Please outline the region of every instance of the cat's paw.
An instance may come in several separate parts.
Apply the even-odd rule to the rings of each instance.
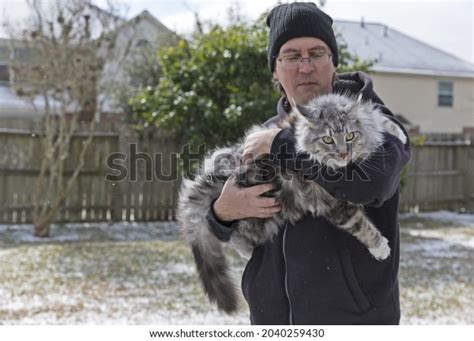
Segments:
[[[392,135],[396,136],[402,143],[404,145],[406,144],[407,140],[407,138],[405,134],[401,128],[397,125],[394,123],[392,123],[389,131],[391,130]]]
[[[404,146],[405,145],[407,141],[407,137],[406,136],[401,129],[398,129],[398,133],[397,136],[401,142],[402,142]]]
[[[386,117],[383,124],[385,130],[390,134],[395,136],[396,137],[405,145],[407,141],[407,137],[401,128],[395,123]]]
[[[369,252],[378,260],[383,260],[387,258],[390,254],[390,248],[388,244],[388,240],[384,237],[382,237],[381,242],[379,246],[375,248],[369,248]]]

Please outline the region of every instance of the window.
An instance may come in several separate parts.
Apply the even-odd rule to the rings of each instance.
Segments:
[[[438,82],[438,106],[447,107],[452,107],[453,105],[453,82],[451,81],[442,80]]]
[[[8,49],[5,47],[0,47],[0,84],[7,83],[8,83],[9,79],[8,56],[8,52],[9,53]]]
[[[146,49],[144,48],[149,48],[151,47],[151,43],[147,40],[143,39],[141,40],[140,40],[136,43],[136,47],[139,48]]]
[[[2,65],[7,63],[9,58],[9,50],[5,47],[0,47],[0,64],[2,64]]]
[[[4,83],[8,83],[9,81],[9,69],[8,65],[0,65],[0,84]]]

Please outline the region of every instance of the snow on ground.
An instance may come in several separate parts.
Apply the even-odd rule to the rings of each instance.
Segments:
[[[443,211],[414,214],[404,214],[400,215],[401,229],[400,291],[402,307],[402,323],[409,324],[474,324],[474,282],[473,278],[474,270],[474,214],[461,214]]]
[[[222,324],[249,324],[247,309],[234,316],[222,315],[206,301],[196,275],[191,254],[180,238],[177,223],[98,223],[54,225],[50,239],[34,238],[31,225],[0,225],[0,260],[2,267],[0,274],[0,324]],[[401,234],[400,289],[403,324],[474,324],[473,272],[474,232],[474,214],[461,214],[441,212],[400,215]],[[240,275],[245,262],[230,250],[228,254],[236,274]]]
[[[6,225],[0,225],[0,235],[4,236],[0,241],[10,242],[15,244],[22,243],[41,243],[62,242],[85,241],[96,241],[100,240],[109,241],[127,241],[157,239],[164,240],[174,240],[179,238],[179,228],[175,222],[97,222],[95,223],[71,223],[59,225],[57,224],[52,225],[50,237],[46,239],[33,236],[33,226],[28,224]]]
[[[401,214],[400,217],[405,226],[405,231],[412,236],[439,240],[442,246],[453,245],[458,245],[474,249],[474,214],[463,214],[446,211],[438,211],[436,212],[426,212],[414,214],[414,213]],[[428,246],[436,248],[438,243],[433,242]]]
[[[450,224],[457,224],[461,226],[474,227],[474,214],[465,214],[448,211],[442,211],[428,212],[412,213],[408,213],[400,214],[400,218],[403,220],[411,218],[420,218],[432,220],[440,222],[446,222]]]

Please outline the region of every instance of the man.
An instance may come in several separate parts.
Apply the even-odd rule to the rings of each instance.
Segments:
[[[252,324],[398,324],[400,317],[398,282],[399,255],[398,190],[401,170],[410,158],[409,141],[405,146],[394,136],[386,134],[383,148],[370,159],[370,167],[349,164],[343,174],[328,174],[316,163],[295,152],[295,139],[290,129],[271,129],[247,137],[244,154],[250,156],[271,152],[282,166],[301,171],[308,181],[315,181],[337,198],[364,205],[367,216],[389,241],[391,256],[383,261],[377,261],[357,239],[332,225],[324,218],[307,215],[294,225],[287,224],[273,241],[256,248],[245,269],[242,280],[243,293],[249,305]],[[277,108],[278,115],[267,122],[273,122],[287,115],[293,102],[302,106],[315,96],[335,92],[359,95],[378,104],[383,113],[399,124],[372,89],[372,81],[361,72],[336,76],[335,71],[338,64],[338,51],[331,18],[311,3],[292,3],[278,6],[269,13],[266,21],[269,28],[268,58],[270,69],[283,94]],[[219,197],[214,201],[207,217],[211,229],[220,240],[227,241],[232,231],[232,221],[252,217],[270,217],[281,209],[274,199],[259,196],[271,188],[267,183],[239,190],[231,177],[226,183]]]

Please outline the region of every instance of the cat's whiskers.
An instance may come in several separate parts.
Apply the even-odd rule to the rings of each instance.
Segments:
[[[363,171],[365,166],[366,169],[372,170],[380,174],[385,174],[386,172],[379,168],[375,166],[374,165],[370,160],[365,160],[359,163],[358,164],[358,165]]]
[[[374,151],[370,154],[376,155],[382,153],[390,152],[391,151],[395,149],[397,149],[399,148],[393,145],[386,147],[383,146],[385,145],[381,145]]]

